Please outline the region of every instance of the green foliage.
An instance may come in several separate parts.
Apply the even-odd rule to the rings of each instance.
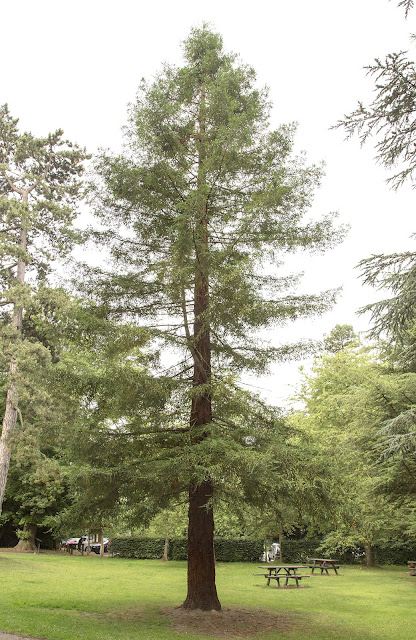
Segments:
[[[348,136],[358,133],[360,139],[363,144],[374,135],[378,138],[375,146],[377,153],[376,160],[388,169],[402,167],[388,179],[394,189],[398,188],[409,178],[413,183],[416,164],[415,139],[416,126],[415,113],[416,96],[415,87],[416,72],[414,63],[407,58],[404,52],[400,52],[387,55],[384,61],[377,58],[374,64],[367,67],[368,74],[375,78],[376,97],[367,108],[360,102],[356,110],[337,123],[337,127],[343,127],[347,132]]]
[[[351,325],[341,325],[337,324],[332,330],[329,335],[324,337],[323,344],[324,350],[330,353],[334,353],[341,351],[347,347],[358,346],[359,342],[358,336],[355,333]]]
[[[366,67],[368,75],[374,77],[376,97],[368,107],[360,101],[356,110],[337,123],[336,128],[344,127],[349,138],[357,132],[362,144],[375,137],[377,141],[375,145],[377,161],[390,170],[399,167],[399,171],[388,179],[394,189],[398,188],[408,179],[414,182],[414,172],[416,168],[416,156],[415,145],[416,123],[415,115],[416,95],[415,84],[416,72],[414,63],[406,57],[406,52],[401,52],[388,54],[384,61],[376,57],[374,64]],[[398,7],[404,7],[406,19],[409,12],[414,6],[414,0],[399,0]]]
[[[408,560],[416,559],[416,545],[413,540],[401,541],[394,540],[389,543],[391,544],[377,545],[373,549],[376,565],[407,565]]]
[[[261,556],[263,552],[263,541],[247,540],[239,538],[215,538],[215,553],[217,561],[228,562],[256,562]],[[161,558],[163,554],[164,543],[164,539],[144,538],[134,538],[136,537],[122,538],[116,537],[111,540],[111,552],[122,558],[139,558],[144,559]],[[169,542],[169,549],[168,558],[171,560],[187,560],[187,538],[172,538]]]
[[[89,295],[103,304],[113,316],[146,326],[155,344],[171,356],[165,382],[170,391],[169,400],[154,412],[127,412],[114,429],[114,439],[124,443],[123,456],[131,472],[123,485],[129,514],[136,514],[136,524],[146,525],[159,509],[167,508],[170,502],[188,498],[190,486],[210,484],[208,510],[220,504],[262,505],[272,482],[288,508],[290,490],[298,490],[299,502],[306,504],[305,483],[296,480],[289,431],[280,411],[240,388],[239,377],[243,371],[265,372],[273,360],[299,356],[310,343],[276,347],[261,339],[259,331],[323,312],[334,302],[336,291],[307,294],[296,293],[299,276],[287,276],[282,268],[286,254],[298,251],[322,251],[342,240],[344,230],[334,228],[334,213],[318,220],[305,217],[323,176],[322,166],[308,166],[303,155],[293,155],[295,127],[292,123],[271,131],[268,91],[257,87],[254,70],[223,50],[222,38],[206,25],[192,30],[183,47],[184,66],[165,65],[152,82],[142,82],[131,111],[122,155],[102,154],[96,161],[97,178],[92,188],[92,203],[103,229],[92,234],[111,254],[112,270],[96,269],[86,288]],[[276,470],[276,456],[282,465]]]
[[[129,538],[115,537],[111,539],[110,550],[112,554],[115,554],[122,558],[160,559],[163,555],[164,539],[128,537]]]
[[[322,521],[320,530],[327,533],[325,540],[326,547],[334,549],[362,546],[369,549],[372,545],[387,541],[394,531],[397,535],[401,530],[401,522],[396,507],[386,498],[386,486],[389,482],[389,467],[380,457],[379,450],[382,440],[379,433],[381,427],[392,411],[396,411],[397,403],[400,393],[395,386],[397,380],[368,353],[368,349],[352,344],[344,349],[316,360],[311,375],[306,376],[300,397],[305,403],[305,411],[292,416],[298,428],[304,428],[316,443],[315,454],[329,465],[334,481],[331,490],[333,502],[327,513],[327,521]],[[396,397],[391,396],[396,390]]]
[[[44,138],[37,138],[27,132],[21,134],[18,130],[18,120],[12,117],[6,104],[0,107],[0,279],[2,286],[1,303],[19,302],[22,307],[28,298],[29,288],[16,281],[17,260],[22,260],[34,276],[42,281],[50,268],[51,260],[67,255],[73,246],[81,237],[73,225],[79,202],[82,184],[83,162],[87,157],[84,150],[63,138],[63,133],[60,129]],[[21,238],[22,228],[27,234],[27,242],[22,245]]]

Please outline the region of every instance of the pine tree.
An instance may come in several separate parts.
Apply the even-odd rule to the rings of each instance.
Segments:
[[[367,106],[359,100],[357,108],[337,123],[334,128],[344,128],[349,138],[357,133],[362,144],[375,139],[376,159],[384,167],[397,171],[387,179],[394,189],[398,189],[407,179],[413,182],[416,168],[416,71],[414,62],[407,57],[407,52],[389,53],[384,60],[376,58],[374,63],[365,67],[368,75],[374,78],[375,99]],[[406,19],[414,4],[413,0],[399,0],[398,7],[404,7]],[[412,40],[416,39],[413,33]]]
[[[79,179],[83,170],[82,161],[87,157],[84,151],[63,139],[63,133],[60,129],[44,138],[37,138],[28,133],[19,134],[18,121],[12,117],[6,104],[0,108],[0,270],[1,290],[0,305],[3,309],[6,327],[8,363],[8,379],[5,410],[0,443],[0,514],[6,484],[11,452],[8,439],[15,427],[19,410],[19,359],[25,348],[22,338],[22,328],[24,309],[30,301],[37,281],[44,279],[50,267],[50,261],[66,254],[73,245],[77,237],[73,225],[81,184]]]
[[[303,157],[292,157],[294,124],[269,131],[270,106],[266,90],[256,89],[254,71],[223,51],[222,38],[205,25],[192,31],[184,46],[185,65],[179,69],[167,64],[152,83],[142,82],[136,103],[132,106],[125,154],[117,157],[103,154],[97,164],[98,176],[95,198],[97,213],[108,230],[96,235],[110,248],[118,271],[94,282],[92,288],[117,315],[129,314],[147,325],[157,340],[181,355],[169,372],[178,382],[177,398],[190,400],[190,417],[187,425],[182,417],[163,430],[163,445],[153,463],[153,472],[165,454],[168,459],[160,469],[155,488],[174,463],[177,477],[165,482],[165,487],[178,486],[188,473],[189,509],[188,554],[188,592],[184,608],[220,609],[215,582],[213,501],[226,476],[233,476],[238,450],[242,466],[245,456],[254,454],[262,430],[275,434],[275,418],[253,401],[251,409],[236,388],[236,375],[245,370],[263,372],[272,358],[291,356],[299,350],[299,345],[278,348],[259,342],[257,331],[326,310],[334,300],[334,291],[316,295],[295,295],[296,276],[278,276],[275,271],[285,253],[301,249],[321,250],[340,239],[334,230],[331,215],[315,223],[303,220],[322,175],[322,168],[305,165]],[[249,419],[258,425],[257,437],[247,433]]]

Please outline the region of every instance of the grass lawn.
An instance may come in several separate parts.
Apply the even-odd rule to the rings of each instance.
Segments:
[[[186,594],[186,563],[119,559],[62,555],[37,555],[0,553],[0,629],[51,640],[207,640],[213,636],[198,632],[198,616],[193,618],[191,632],[175,632],[166,611],[182,604]],[[368,569],[360,567],[342,567],[340,576],[313,576],[303,581],[303,588],[278,589],[273,585],[267,588],[265,578],[252,576],[259,570],[257,564],[237,563],[220,563],[217,567],[217,586],[224,613],[207,615],[216,617],[218,629],[225,633],[222,621],[228,610],[242,610],[259,614],[263,612],[276,615],[276,629],[246,636],[251,639],[276,640],[371,640],[379,639],[416,640],[416,579],[408,576],[406,567]]]

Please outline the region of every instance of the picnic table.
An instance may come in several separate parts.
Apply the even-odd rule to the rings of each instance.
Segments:
[[[414,561],[408,561],[408,565],[409,575],[412,576],[416,576],[416,560]]]
[[[312,569],[311,573],[313,574],[315,569],[320,569],[320,575],[322,575],[325,571],[328,576],[329,574],[328,569],[333,569],[336,575],[339,575],[337,570],[340,566],[338,560],[326,558],[308,558],[309,568]]]
[[[270,580],[276,580],[277,587],[280,587],[280,580],[285,581],[285,586],[287,586],[290,579],[294,579],[297,587],[299,587],[299,581],[303,578],[311,577],[308,575],[299,575],[298,570],[303,569],[308,569],[307,565],[296,565],[293,564],[289,565],[273,565],[261,566],[258,568],[268,572],[254,575],[263,575],[267,580],[267,585],[270,585]]]

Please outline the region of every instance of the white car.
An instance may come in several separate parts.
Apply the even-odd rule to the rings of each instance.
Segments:
[[[101,548],[101,544],[98,542],[91,542],[90,544],[90,548],[94,553],[99,554],[100,554]],[[109,539],[107,538],[103,538],[104,553],[108,553],[108,549]]]
[[[88,535],[83,535],[85,536],[71,538],[62,544],[66,548],[77,549],[81,551],[87,551],[88,545]],[[101,553],[100,552],[101,545],[90,537],[90,550],[97,554]],[[109,538],[103,538],[104,552],[108,552],[108,548]]]

